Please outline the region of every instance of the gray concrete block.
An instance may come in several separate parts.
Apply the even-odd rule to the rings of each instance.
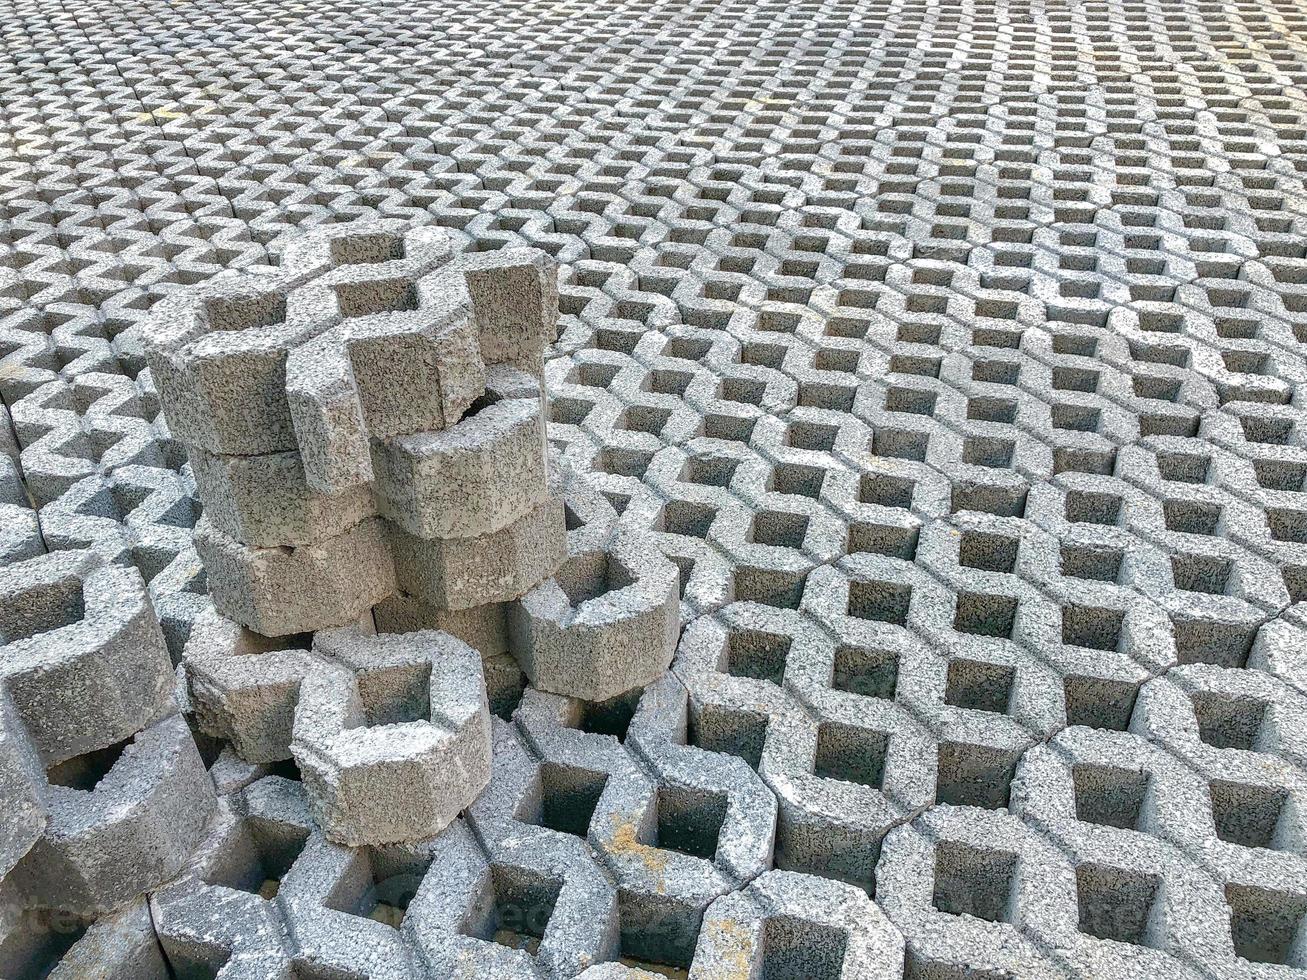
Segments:
[[[216,456],[199,447],[193,447],[188,453],[198,495],[204,503],[204,515],[212,526],[228,538],[250,547],[295,547],[319,543],[343,533],[375,512],[372,489],[369,485],[352,486],[336,494],[323,494],[309,488],[299,452],[295,451],[248,456]]]
[[[717,900],[707,910],[689,974],[695,980],[720,980],[740,976],[742,970],[766,976],[773,973],[828,978],[900,978],[903,970],[903,937],[865,893],[849,885],[785,871],[769,871],[753,881],[742,890]]]
[[[165,980],[169,975],[151,923],[147,902],[137,900],[114,912],[92,920],[72,913],[36,908],[27,908],[10,893],[0,897],[5,906],[0,916],[1,949],[0,972],[13,977],[43,976],[64,980],[83,978],[90,980]]]
[[[438,608],[457,610],[515,599],[530,590],[554,571],[563,560],[567,544],[563,502],[553,496],[501,530],[470,538],[423,539],[390,525],[386,535],[395,564],[396,582],[400,590]]]
[[[323,541],[294,548],[248,548],[217,530],[209,521],[202,519],[195,529],[195,545],[205,566],[206,578],[215,605],[222,614],[266,636],[281,636],[347,624],[396,590],[395,567],[386,543],[385,530],[380,520],[373,517]]]
[[[538,375],[542,372],[544,348],[556,338],[559,309],[557,262],[539,250],[518,248],[466,253],[458,259],[457,266],[464,276],[471,297],[483,355],[487,364],[507,364]]]
[[[671,562],[654,552],[637,533],[619,531],[611,535],[598,535],[569,549],[568,558],[553,576],[509,607],[509,644],[524,671],[537,688],[599,702],[653,680],[670,665],[679,631],[678,572]]]
[[[422,278],[381,278],[380,267],[350,265],[309,285],[321,306],[336,307],[343,322],[292,351],[286,362],[286,389],[298,444],[309,485],[322,493],[338,492],[372,478],[368,441],[445,428],[454,424],[484,391],[484,370],[469,307],[460,283],[445,273]],[[358,301],[357,312],[343,296],[352,296],[372,291],[378,295]]]
[[[31,903],[81,914],[93,914],[112,909],[171,878],[182,868],[202,836],[215,802],[214,789],[183,718],[176,714],[142,729],[125,746],[120,744],[69,759],[50,769],[41,799],[50,817],[41,837],[11,873]]]
[[[329,326],[328,312],[291,299],[292,281],[267,275],[220,277],[168,298],[139,326],[140,340],[173,437],[216,453],[245,455],[295,449],[295,434],[286,395],[286,361],[290,350]]]
[[[48,812],[41,798],[44,779],[43,767],[28,737],[22,729],[6,699],[0,706],[0,801],[7,815],[4,825],[0,830],[0,879],[7,874],[41,836],[48,821]]]
[[[253,763],[273,762],[290,758],[291,729],[301,681],[321,663],[310,652],[258,634],[226,618],[211,607],[197,619],[185,649],[182,663],[190,704],[199,729],[207,735],[229,741],[241,758]]]
[[[352,846],[419,840],[436,834],[476,797],[490,776],[489,715],[480,655],[448,634],[433,632],[368,637],[355,630],[337,630],[318,635],[315,648],[340,666],[311,671],[301,684],[290,747],[301,771],[314,818],[329,839]]]
[[[173,710],[171,693],[172,671],[162,634],[138,572],[108,564],[91,552],[62,552],[41,556],[0,570],[0,600],[6,655],[2,679],[13,708],[14,717],[46,766],[115,744]]]
[[[541,385],[524,372],[506,368],[493,368],[487,373],[485,392],[460,419],[441,431],[427,431],[372,443],[372,462],[379,512],[408,533],[423,538],[469,538],[501,530],[544,501],[547,493],[544,404]]]

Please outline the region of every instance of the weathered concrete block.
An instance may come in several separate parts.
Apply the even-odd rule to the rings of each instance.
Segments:
[[[557,262],[538,249],[507,248],[492,251],[466,253],[460,256],[457,265],[464,275],[471,298],[483,356],[487,364],[508,364],[539,375],[545,347],[556,338],[559,311]]]
[[[388,538],[395,565],[396,581],[401,590],[439,608],[460,609],[516,599],[556,570],[566,551],[566,527],[562,500],[550,497],[517,520],[498,531],[470,538],[425,539],[414,536],[393,525],[388,526]]]
[[[353,846],[423,839],[441,831],[482,790],[490,775],[489,713],[479,653],[446,633],[428,632],[368,637],[355,630],[337,630],[318,638],[319,649],[342,666],[310,672],[301,685],[291,748],[299,766],[316,821],[331,840]]]
[[[380,513],[409,533],[424,538],[476,537],[502,529],[544,501],[548,490],[542,387],[532,376],[511,368],[492,368],[487,375],[485,392],[460,420],[442,431],[429,431],[372,443],[372,464]]]
[[[286,360],[289,352],[330,325],[329,311],[290,299],[293,282],[278,276],[241,275],[216,278],[162,300],[137,329],[173,437],[216,453],[245,455],[282,451],[295,448],[295,434],[286,395]]]
[[[359,312],[291,353],[287,362],[287,395],[308,484],[321,492],[335,492],[372,478],[369,440],[451,427],[484,391],[484,369],[466,296],[457,280],[441,273],[420,280],[401,277],[384,281],[363,277],[359,267],[350,267],[305,288],[319,294],[319,302],[348,309],[342,290],[366,287],[379,294],[358,305]]]
[[[201,839],[216,800],[214,790],[185,721],[180,715],[173,715],[137,733],[128,745],[107,747],[66,761],[51,768],[42,799],[50,815],[43,835],[11,873],[29,899],[44,906],[88,915],[109,910],[169,879],[182,868]]]
[[[292,547],[317,543],[342,533],[375,513],[370,485],[351,486],[336,494],[325,494],[312,490],[307,483],[300,454],[295,451],[249,456],[217,456],[195,446],[188,452],[197,491],[204,505],[204,513],[213,527],[233,540],[252,547]]]
[[[219,531],[203,518],[195,529],[195,545],[204,563],[209,589],[216,608],[224,615],[266,636],[281,636],[341,625],[354,621],[364,611],[396,590],[394,570],[381,521],[374,518],[359,523],[342,533],[318,543],[292,548],[248,548]]]
[[[50,765],[118,742],[171,711],[172,668],[160,629],[139,572],[110,564],[88,550],[45,554],[0,570],[0,632],[4,640],[5,658],[0,673],[13,705],[14,716],[33,743],[44,765]]]
[[[676,567],[637,533],[619,531],[610,536],[597,535],[573,550],[559,572],[509,607],[509,647],[532,682],[540,689],[594,701],[602,701],[629,689],[651,682],[670,665],[679,632],[679,575]]]
[[[851,885],[787,871],[772,870],[755,879],[742,890],[716,900],[706,912],[689,974],[691,980],[731,980],[742,975],[823,977],[833,980],[899,980],[903,973],[903,937],[865,893]]]
[[[273,762],[289,758],[294,709],[303,678],[320,663],[308,650],[289,648],[224,617],[211,607],[197,619],[182,658],[188,696],[199,729],[206,734],[229,741],[241,758],[252,763]]]

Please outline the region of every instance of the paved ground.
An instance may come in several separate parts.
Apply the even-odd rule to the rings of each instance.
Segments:
[[[535,244],[562,263],[562,329],[548,365],[552,445],[588,478],[590,506],[652,530],[682,571],[684,632],[662,715],[624,703],[560,724],[547,697],[528,694],[497,760],[530,773],[568,771],[564,800],[534,823],[584,834],[599,795],[577,772],[655,789],[653,850],[699,861],[675,872],[666,922],[630,895],[668,895],[663,882],[637,884],[610,835],[566,853],[598,881],[623,884],[617,911],[516,886],[517,907],[620,923],[620,956],[702,971],[756,961],[776,976],[968,977],[1285,977],[1307,967],[1307,386],[1307,10],[1290,2],[996,3],[846,0],[387,3],[83,2],[0,5],[0,384],[28,497],[9,487],[5,554],[20,555],[34,503],[47,548],[76,546],[67,515],[95,515],[127,537],[176,656],[205,598],[189,535],[195,502],[138,356],[114,341],[163,295],[227,268],[275,264],[280,240],[314,225],[379,215],[444,225],[470,248]],[[585,966],[548,939],[530,969],[565,977]],[[621,735],[626,748],[570,747],[567,726]],[[295,963],[344,963],[353,952],[323,953],[303,929]],[[850,884],[850,890],[778,875],[749,884],[768,864]],[[473,850],[489,868],[513,863],[482,832]],[[733,905],[697,929],[709,899],[734,892]],[[78,481],[96,475],[111,489],[93,505]],[[738,922],[767,920],[747,943],[730,945]],[[491,970],[493,943],[472,943],[464,954]],[[746,811],[780,814],[774,837]],[[498,937],[544,930],[502,920]],[[174,970],[202,969],[174,944]],[[430,936],[459,931],[431,912]]]

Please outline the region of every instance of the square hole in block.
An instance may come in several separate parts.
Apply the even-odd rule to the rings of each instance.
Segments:
[[[1005,714],[1008,709],[1015,681],[1015,669],[1009,665],[957,658],[948,663],[945,698],[946,704],[961,708]]]
[[[908,510],[911,506],[916,483],[908,478],[878,473],[863,474],[860,480],[858,499],[860,503],[903,509]]]
[[[1077,819],[1090,823],[1130,830],[1139,830],[1150,780],[1149,774],[1142,771],[1091,763],[1080,763],[1071,767]]]
[[[657,436],[661,433],[671,416],[671,410],[655,406],[635,405],[626,409],[618,420],[616,428],[632,431],[643,432]]]
[[[723,378],[719,386],[720,396],[723,400],[752,405],[761,405],[766,393],[766,385],[764,381],[743,377],[728,377]]]
[[[982,849],[956,841],[940,841],[936,846],[932,903],[938,911],[955,915],[967,914],[991,922],[1011,922],[1013,917],[1018,858],[1015,853],[996,849]]]
[[[1108,730],[1123,731],[1128,728],[1139,690],[1139,682],[1087,676],[1069,675],[1063,680],[1065,709],[1067,724]]]
[[[85,615],[85,600],[81,579],[73,575],[59,580],[17,592],[0,600],[0,645],[11,644],[82,622]]]
[[[842,977],[848,937],[845,931],[827,924],[785,915],[772,915],[763,921],[761,943],[761,969],[757,980],[838,980]]]
[[[1069,490],[1065,498],[1065,515],[1067,520],[1074,523],[1089,523],[1110,526],[1116,526],[1120,523],[1123,500],[1119,495],[1104,492]]]
[[[683,482],[707,486],[728,487],[739,465],[738,460],[728,456],[708,455],[699,455],[689,458],[682,469],[679,479]]]
[[[585,838],[588,834],[590,823],[608,779],[607,773],[545,761],[540,767],[541,795],[541,809],[536,823],[547,828]]]
[[[841,645],[835,652],[831,685],[833,689],[868,697],[892,700],[896,693],[899,669],[899,655],[893,651],[872,649],[849,645]]]
[[[1157,452],[1156,459],[1159,471],[1163,480],[1194,484],[1206,484],[1211,459],[1210,455],[1176,452]]]
[[[1019,749],[999,747],[952,741],[944,741],[939,744],[936,795],[936,802],[993,809],[1004,808],[1008,802],[1011,782],[1021,753]]]
[[[892,386],[886,391],[885,400],[885,410],[890,411],[932,416],[937,398],[937,394],[932,391],[896,386]]]
[[[752,601],[781,608],[796,609],[800,607],[806,583],[807,571],[761,568],[745,565],[736,567],[733,576],[734,598],[739,601]]]
[[[667,533],[689,536],[702,539],[706,537],[717,515],[717,509],[709,505],[680,500],[669,500],[664,506],[662,514],[662,530]]]
[[[702,432],[704,437],[742,443],[749,443],[757,418],[717,413],[705,414]]]
[[[609,447],[596,454],[593,464],[596,470],[612,475],[643,478],[654,453],[648,450],[634,450]]]
[[[719,838],[728,812],[728,799],[725,794],[689,787],[662,785],[657,792],[657,847],[680,852],[710,861],[715,859]]]
[[[1182,499],[1163,500],[1163,509],[1166,528],[1171,531],[1201,535],[1215,535],[1219,526],[1222,510],[1220,505],[1201,501]]]
[[[1237,955],[1248,961],[1300,967],[1307,966],[1307,944],[1304,940],[1304,921],[1307,916],[1307,896],[1252,886],[1226,885],[1225,898],[1231,910],[1231,925],[1234,947]]]
[[[395,278],[355,282],[339,283],[333,287],[341,315],[345,317],[361,317],[384,313],[417,311],[420,304],[419,295],[415,284],[406,278]]]
[[[732,629],[728,636],[726,646],[725,672],[732,676],[765,680],[778,685],[782,683],[788,657],[793,641],[789,636],[750,629]]]
[[[66,760],[47,769],[47,779],[53,785],[58,785],[86,792],[92,792],[110,771],[126,749],[134,740],[134,736],[101,749]]]
[[[814,776],[858,784],[878,789],[882,786],[889,737],[887,733],[835,722],[823,722],[818,726],[816,752],[814,760]]]
[[[882,524],[870,521],[854,521],[849,524],[846,540],[846,553],[851,554],[864,553],[877,554],[909,560],[914,560],[919,538],[919,527],[914,523],[903,524],[891,523]]]
[[[810,422],[797,421],[791,423],[787,432],[789,445],[801,449],[817,451],[833,451],[838,433],[838,427]]]
[[[602,702],[579,702],[575,727],[586,733],[612,736],[621,741],[625,740],[631,722],[643,692],[643,688],[636,688]]]
[[[1284,846],[1293,829],[1285,826],[1289,808],[1288,792],[1283,787],[1248,784],[1222,780],[1211,780],[1208,786],[1216,832],[1219,839],[1246,847],[1273,849]]]
[[[967,418],[973,420],[1011,424],[1016,420],[1018,405],[1017,400],[985,396],[973,396],[967,400]]]
[[[960,592],[957,598],[956,611],[952,626],[955,631],[969,634],[1005,638],[1010,638],[1015,625],[1019,601],[1013,596],[968,592]]]
[[[1218,691],[1196,691],[1189,694],[1198,725],[1200,741],[1219,749],[1233,748],[1248,751],[1259,751],[1268,704],[1258,699],[1245,697],[1234,697]]]
[[[210,867],[205,879],[208,884],[224,886],[258,895],[269,900],[276,896],[281,880],[301,853],[308,839],[307,829],[257,817],[246,817]]]
[[[1300,492],[1307,488],[1307,464],[1288,460],[1263,459],[1253,461],[1256,480],[1264,489]]]
[[[765,742],[768,718],[765,713],[729,708],[711,704],[704,704],[698,707],[692,704],[688,721],[687,740],[689,744],[711,752],[721,752],[741,758],[756,770],[759,766]]]
[[[235,296],[224,296],[208,298],[204,303],[204,310],[210,331],[232,331],[253,330],[285,322],[286,316],[286,298],[281,292],[271,291]]]
[[[1177,659],[1181,664],[1204,663],[1230,668],[1244,668],[1253,646],[1260,624],[1251,622],[1225,623],[1209,619],[1171,616]]]
[[[803,496],[815,499],[820,496],[827,470],[817,467],[788,463],[775,465],[772,470],[771,488],[779,493]]]
[[[1084,432],[1098,432],[1101,418],[1101,410],[1097,407],[1074,404],[1062,403],[1053,405],[1051,415],[1054,428],[1068,430]]]
[[[805,514],[782,511],[765,511],[754,515],[752,523],[752,539],[754,543],[779,547],[801,549],[808,529],[809,519]]]
[[[562,425],[580,425],[594,408],[594,402],[577,398],[560,397],[550,400],[550,421]]]
[[[1173,579],[1178,589],[1217,595],[1226,595],[1233,566],[1232,560],[1218,556],[1195,554],[1180,554],[1171,556]]]
[[[1014,440],[995,437],[972,436],[963,440],[962,462],[969,464],[992,468],[1011,468],[1016,445]]]
[[[895,429],[884,427],[877,427],[873,434],[871,450],[873,455],[886,458],[894,458],[923,462],[928,451],[929,436],[927,432],[910,429]]]
[[[1267,525],[1273,540],[1294,543],[1307,543],[1307,510],[1287,508],[1267,508],[1266,513]]]
[[[886,622],[898,625],[906,625],[913,590],[910,585],[878,580],[862,581],[850,581],[847,609],[849,615],[858,618]]]
[[[1068,605],[1061,608],[1062,630],[1062,642],[1065,644],[1109,651],[1119,651],[1122,641],[1125,614],[1124,610],[1077,605]]]
[[[70,950],[86,933],[92,921],[69,913],[35,908],[26,911],[11,924],[0,941],[0,976],[17,980],[39,980],[53,973]],[[69,968],[65,968],[62,975],[72,976]]]
[[[959,563],[966,567],[1006,573],[1012,572],[1015,568],[1020,538],[998,533],[964,529],[959,538]]]
[[[402,236],[386,233],[371,233],[367,234],[352,234],[331,239],[329,249],[332,262],[337,265],[375,264],[402,259],[406,256],[406,248]]]
[[[1144,872],[1085,862],[1076,868],[1076,877],[1079,918],[1078,928],[1081,932],[1098,938],[1142,946],[1154,947],[1160,945],[1156,937],[1161,925],[1160,900],[1161,880],[1156,876]]]
[[[1024,513],[1028,491],[1026,486],[1007,486],[968,481],[953,486],[951,493],[951,512],[970,510],[1002,517],[1022,517]]]
[[[1125,552],[1121,549],[1101,546],[1080,546],[1063,544],[1060,548],[1060,571],[1063,576],[1116,583],[1119,579]]]
[[[585,363],[578,366],[574,371],[570,379],[576,383],[588,387],[607,388],[619,372],[619,366],[614,364],[600,363]]]
[[[544,938],[562,888],[563,881],[532,869],[496,864],[489,869],[481,884],[481,895],[474,905],[475,913],[464,922],[463,933],[468,936],[525,951],[532,956],[536,954]]]
[[[568,559],[555,573],[555,580],[572,607],[578,607],[588,601],[631,586],[636,580],[624,564],[605,552],[583,555]]]
[[[401,847],[369,847],[356,848],[351,855],[351,870],[323,902],[327,908],[379,922],[398,929],[431,864],[430,857]]]

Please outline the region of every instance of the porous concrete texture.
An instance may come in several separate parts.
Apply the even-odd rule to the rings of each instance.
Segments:
[[[316,980],[513,977],[984,980],[1282,980],[1307,976],[1307,363],[1306,12],[1286,0],[561,0],[550,2],[15,0],[2,7],[0,187],[0,976]],[[476,698],[490,781],[439,833],[423,820],[389,788],[363,797],[369,826],[388,840],[333,842],[309,765],[295,762],[297,707],[356,688],[360,717],[403,701],[436,728],[435,705],[405,697],[412,664],[348,651],[409,646],[421,630]],[[659,586],[582,643],[585,576],[564,561],[628,539],[626,574]],[[307,732],[314,744],[371,739],[388,760],[404,723]],[[617,628],[645,616],[661,644],[643,645]],[[525,626],[557,655],[549,670],[522,645]]]
[[[333,631],[319,637],[317,649],[340,665],[312,669],[301,683],[290,748],[301,773],[314,818],[329,839],[349,845],[396,843],[428,838],[443,829],[474,800],[489,779],[491,754],[489,712],[479,653],[446,633],[422,631],[399,635],[368,636],[354,629]]]

